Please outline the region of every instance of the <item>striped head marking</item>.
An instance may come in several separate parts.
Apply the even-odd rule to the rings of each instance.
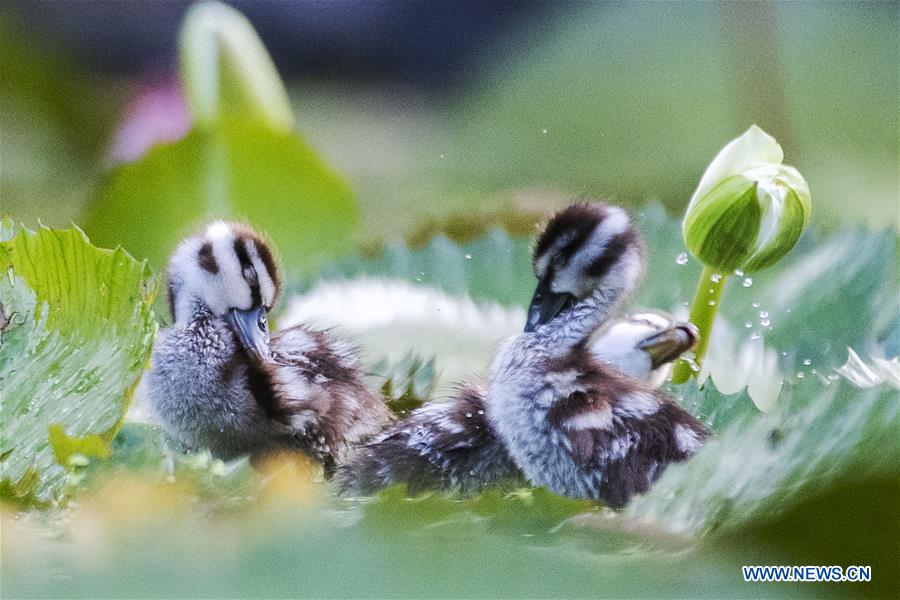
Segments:
[[[605,288],[623,295],[629,293],[636,285],[643,271],[644,262],[642,242],[627,213],[621,208],[596,202],[572,204],[551,218],[537,239],[533,252],[533,268],[538,280],[538,285],[529,315],[528,332],[585,298],[599,288]]]
[[[171,257],[168,270],[169,280],[169,305],[176,322],[183,323],[190,319],[195,305],[199,302],[216,315],[227,316],[237,313],[256,318],[255,328],[261,329],[267,313],[276,302],[280,289],[279,275],[272,251],[262,237],[247,225],[231,222],[217,221],[210,224],[199,234],[186,239],[178,247]]]

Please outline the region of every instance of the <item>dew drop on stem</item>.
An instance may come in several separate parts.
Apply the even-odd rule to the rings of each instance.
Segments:
[[[677,256],[675,260],[676,264],[681,265],[686,265],[688,262],[688,257],[687,253],[683,252]]]

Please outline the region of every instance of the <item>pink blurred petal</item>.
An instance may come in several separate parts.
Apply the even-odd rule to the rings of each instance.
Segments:
[[[190,117],[184,96],[177,81],[171,78],[161,78],[140,85],[125,110],[124,119],[112,138],[108,159],[113,165],[132,162],[142,157],[149,148],[157,144],[176,141],[184,137],[190,129]]]

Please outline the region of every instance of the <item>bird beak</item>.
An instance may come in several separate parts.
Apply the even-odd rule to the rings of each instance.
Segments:
[[[554,292],[545,282],[540,282],[535,292],[528,310],[525,332],[531,332],[541,325],[549,322],[564,310],[567,306],[571,308],[574,304],[575,297],[570,294]]]
[[[694,347],[699,339],[699,331],[692,323],[679,323],[663,331],[647,338],[638,343],[638,348],[650,356],[652,366],[654,370],[677,359],[682,354]]]
[[[257,358],[267,358],[269,354],[269,335],[267,326],[265,306],[254,309],[244,310],[233,308],[226,313],[225,317],[244,349]]]

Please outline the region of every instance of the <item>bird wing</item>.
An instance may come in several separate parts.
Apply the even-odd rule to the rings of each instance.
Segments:
[[[477,491],[488,485],[518,477],[518,469],[509,457],[502,443],[493,433],[485,416],[483,389],[473,385],[464,387],[451,401],[429,403],[412,412],[406,419],[396,423],[361,450],[351,463],[343,468],[338,479],[341,490],[365,493],[401,482],[407,483],[410,492],[415,493],[429,489],[455,489],[465,492]]]
[[[706,428],[662,393],[639,386],[632,380],[611,375],[593,387],[576,391],[554,406],[549,417],[551,424],[558,428],[575,463],[586,472],[600,478],[599,483],[600,496],[610,505],[621,506],[634,494],[648,491],[651,484],[669,463],[685,460],[699,449],[708,435]]]
[[[468,386],[461,389],[453,399],[447,402],[429,403],[414,412],[415,419],[411,419],[415,429],[409,439],[409,445],[425,451],[438,453],[453,452],[476,452],[492,437],[485,414],[483,390],[475,386]]]

